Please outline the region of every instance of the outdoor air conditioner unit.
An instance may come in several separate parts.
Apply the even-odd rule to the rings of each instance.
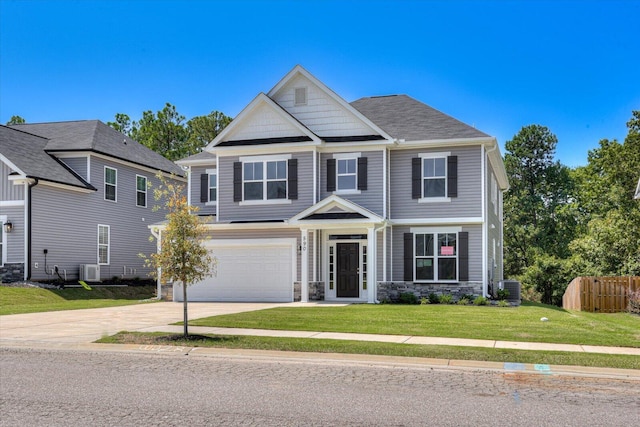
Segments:
[[[100,282],[100,269],[99,265],[95,264],[80,264],[80,270],[79,274],[80,280],[94,282]]]

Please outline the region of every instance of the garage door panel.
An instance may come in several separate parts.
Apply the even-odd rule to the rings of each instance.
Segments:
[[[202,281],[189,287],[188,296],[190,301],[292,301],[293,295],[293,245],[263,245],[231,246],[212,246],[212,254],[217,260],[217,275],[206,278]],[[181,300],[182,290],[174,293],[174,299]]]

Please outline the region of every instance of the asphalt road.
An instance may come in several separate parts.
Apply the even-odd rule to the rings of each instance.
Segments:
[[[0,348],[0,426],[165,426],[180,425],[203,426],[485,426],[591,426],[636,425],[640,417],[640,382],[625,379],[580,377],[481,370],[437,369],[396,364],[369,365],[318,359],[312,361],[238,357],[231,355],[220,357],[159,353],[105,352]]]

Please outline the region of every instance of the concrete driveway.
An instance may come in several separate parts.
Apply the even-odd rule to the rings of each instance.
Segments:
[[[0,316],[0,344],[42,343],[55,344],[85,343],[94,341],[104,336],[113,334],[123,330],[134,331],[174,323],[183,319],[183,304],[172,302],[158,302],[154,303],[105,308],[8,315]],[[282,306],[292,306],[297,303],[207,303],[195,302],[189,304],[189,319],[259,310]]]

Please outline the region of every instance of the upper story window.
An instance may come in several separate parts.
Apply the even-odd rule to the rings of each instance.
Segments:
[[[147,207],[147,178],[143,176],[136,175],[136,205],[139,207]]]
[[[458,179],[457,168],[458,160],[457,156],[451,156],[450,153],[422,153],[417,157],[412,159],[412,199],[419,199],[419,202],[433,202],[450,201],[450,198],[457,197]]]
[[[248,157],[239,159],[242,161],[234,163],[234,201],[245,202],[254,202],[277,203],[297,198],[297,159],[291,159],[290,155],[280,156]]]
[[[327,159],[327,191],[331,192],[351,194],[358,194],[362,190],[367,190],[367,157],[363,157],[360,153],[335,153],[332,157]]]
[[[117,193],[117,169],[105,166],[104,171],[104,199],[107,200],[116,201]]]
[[[217,169],[207,169],[206,172],[200,175],[200,202],[207,204],[216,204],[218,196],[218,190]]]
[[[208,174],[208,193],[209,197],[208,198],[210,202],[216,202],[217,200],[217,174],[213,173],[212,174]]]

